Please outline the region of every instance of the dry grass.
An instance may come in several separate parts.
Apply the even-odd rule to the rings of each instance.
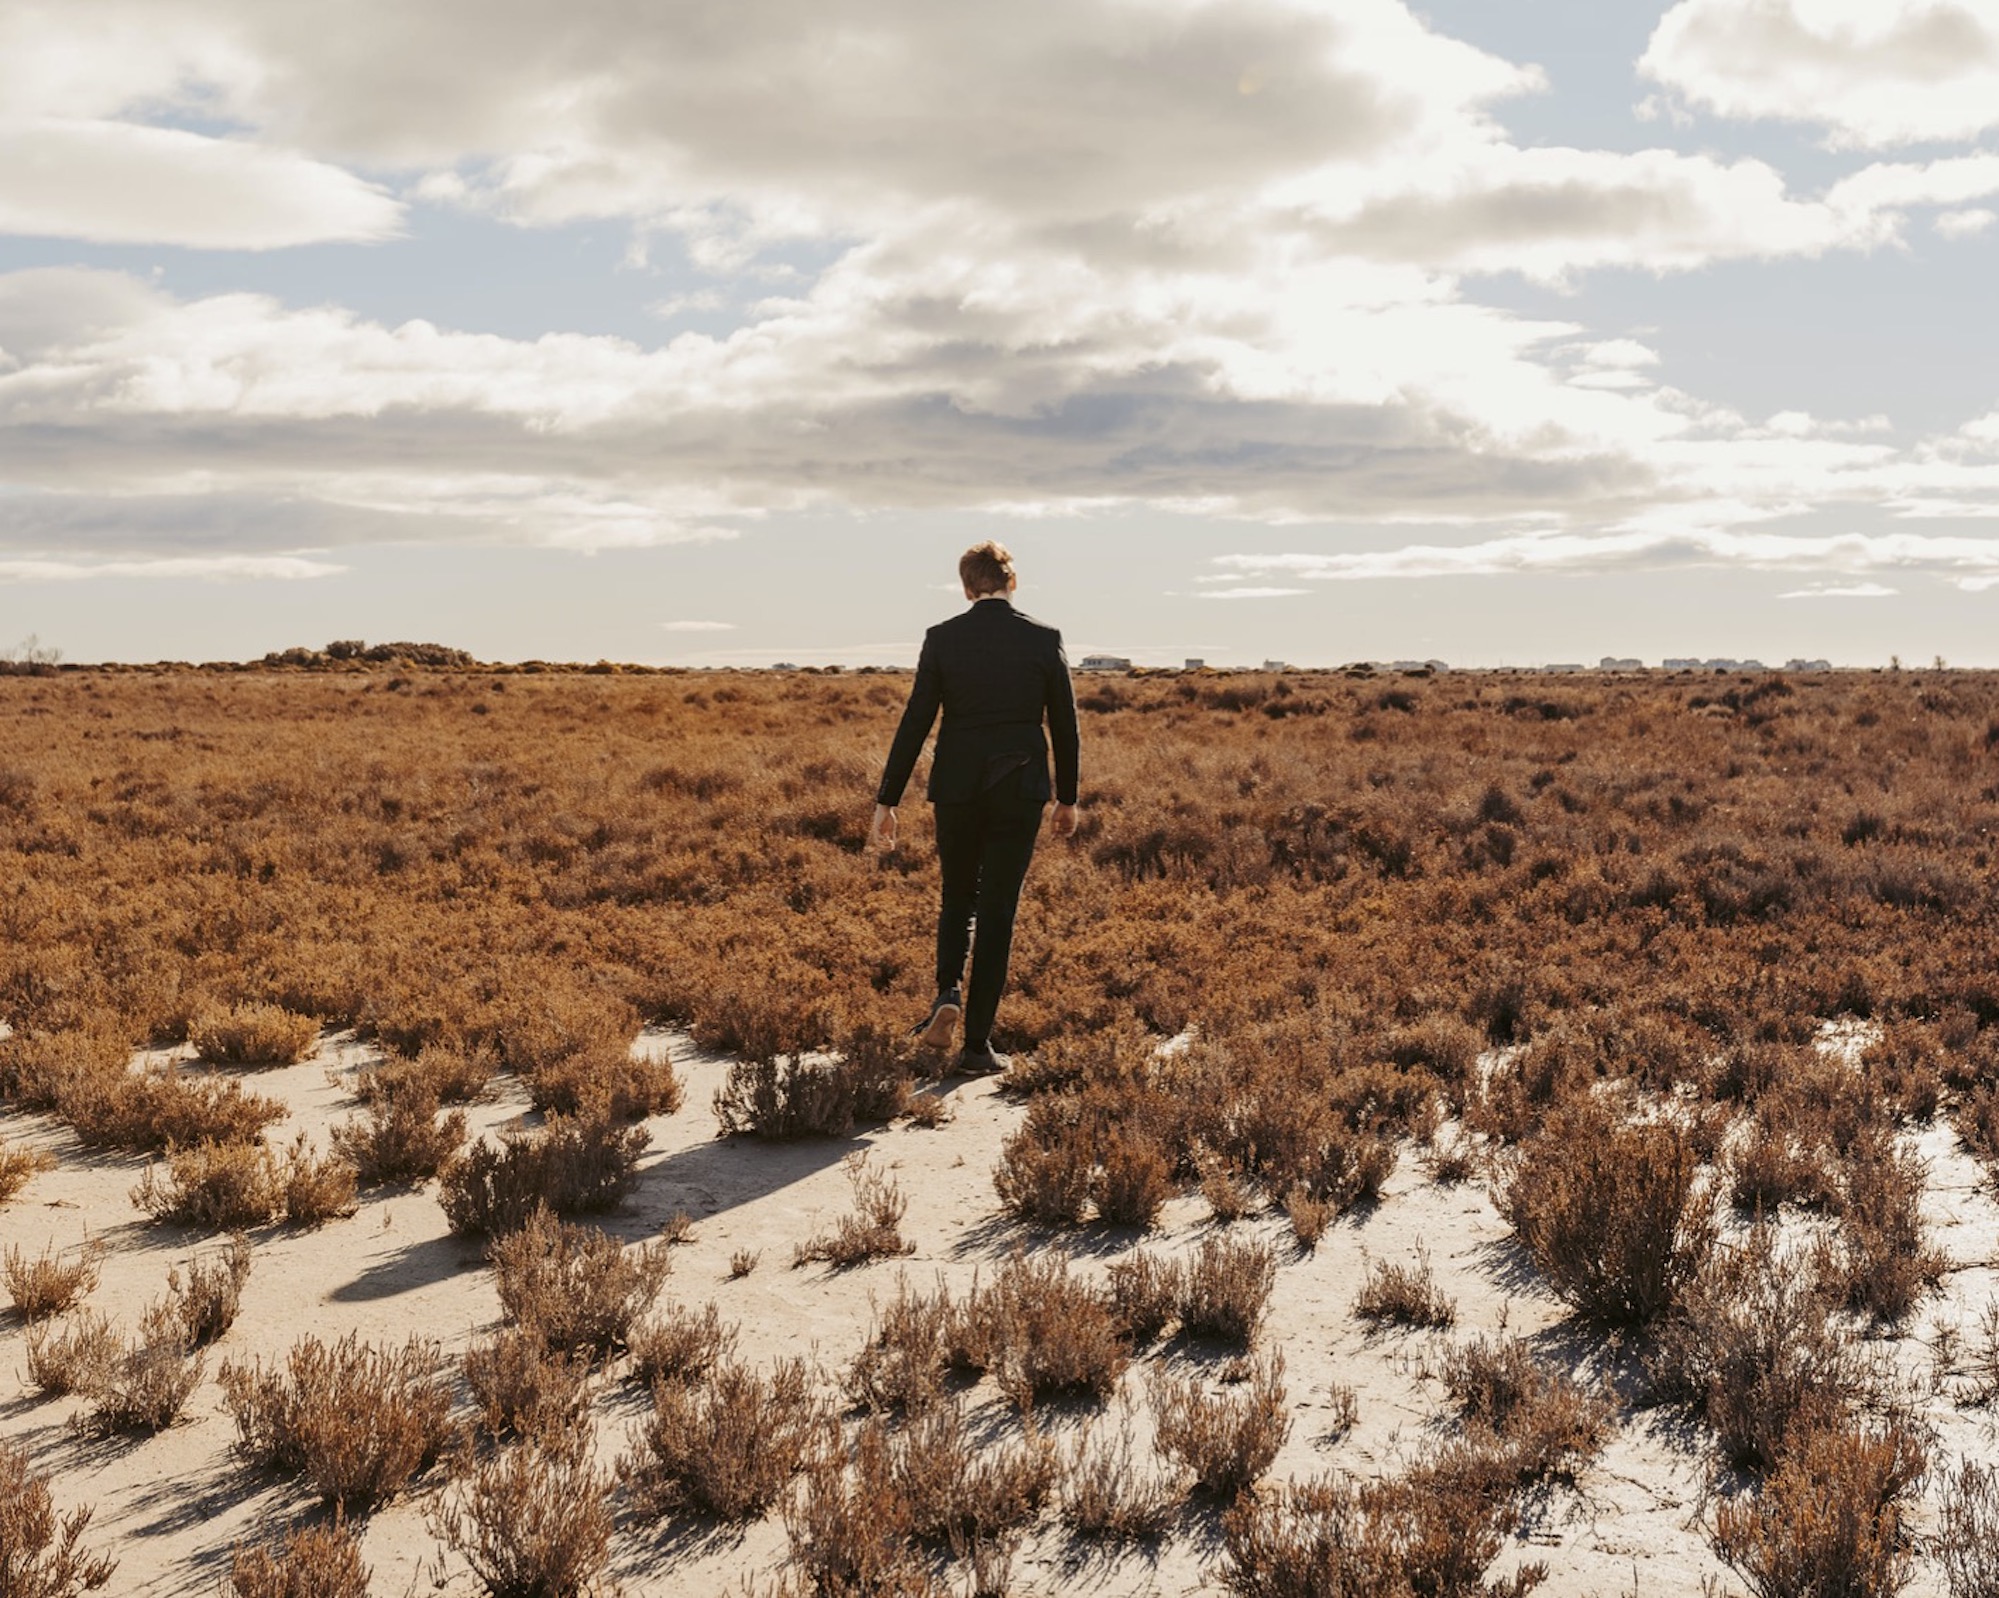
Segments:
[[[368,1598],[369,1568],[363,1561],[358,1540],[338,1517],[332,1524],[289,1526],[276,1542],[237,1544],[231,1548],[229,1591],[233,1598]]]
[[[545,1209],[537,1211],[522,1228],[495,1240],[490,1251],[498,1282],[499,1298],[506,1321],[540,1336],[548,1348],[603,1356],[624,1345],[636,1320],[650,1307],[671,1267],[663,1245],[644,1245],[628,1250],[605,1232],[560,1221]]]
[[[1141,1251],[1112,1263],[1107,1272],[1112,1319],[1123,1337],[1133,1348],[1145,1348],[1177,1320],[1186,1290],[1186,1272],[1181,1264]]]
[[[850,1370],[846,1386],[852,1402],[876,1411],[924,1411],[943,1397],[951,1365],[951,1346],[958,1312],[941,1281],[932,1296],[913,1291],[905,1278],[898,1280],[896,1295],[884,1306],[877,1305],[867,1339]]]
[[[1437,1285],[1427,1254],[1419,1252],[1413,1265],[1384,1260],[1374,1262],[1354,1303],[1352,1312],[1356,1317],[1373,1322],[1420,1328],[1436,1328],[1452,1326],[1456,1318],[1456,1303]]]
[[[229,1330],[239,1311],[242,1291],[252,1269],[252,1252],[248,1238],[238,1234],[223,1250],[190,1256],[184,1267],[169,1272],[169,1306],[188,1348],[202,1349],[218,1341]]]
[[[27,1455],[0,1440],[0,1588],[11,1598],[67,1598],[108,1585],[117,1561],[85,1552],[80,1543],[93,1515],[88,1505],[59,1518],[46,1480],[31,1470]]]
[[[1021,1436],[1006,1442],[973,1439],[957,1403],[933,1405],[890,1437],[889,1450],[893,1486],[907,1508],[908,1533],[920,1542],[961,1553],[1032,1525],[1056,1487],[1060,1466],[1054,1444],[1030,1425]],[[863,1425],[883,1428],[879,1419]]]
[[[115,1069],[73,1078],[62,1086],[55,1107],[87,1147],[149,1152],[206,1142],[237,1143],[250,1141],[288,1113],[278,1101],[246,1091],[238,1082],[208,1073],[193,1073],[172,1065],[129,1071],[121,1060]]]
[[[854,1191],[854,1211],[840,1219],[833,1230],[799,1244],[794,1253],[794,1268],[815,1261],[825,1261],[840,1269],[855,1266],[875,1259],[897,1257],[914,1252],[914,1245],[903,1237],[899,1227],[907,1209],[907,1199],[894,1179],[868,1167],[865,1154],[854,1154],[842,1161]]]
[[[441,1172],[439,1199],[452,1230],[461,1235],[501,1235],[521,1228],[542,1207],[558,1215],[604,1212],[616,1208],[637,1183],[636,1162],[651,1140],[642,1127],[621,1127],[608,1118],[557,1117],[537,1132],[514,1129],[502,1133],[497,1146],[483,1138],[449,1161]]]
[[[353,1081],[353,1092],[366,1105],[412,1092],[449,1105],[473,1102],[483,1094],[499,1064],[497,1052],[489,1043],[469,1043],[455,1046],[432,1042],[419,1048],[413,1056],[390,1051],[380,1064],[358,1072]]]
[[[803,1598],[833,1598],[837,1595],[874,1598],[942,1598],[950,1590],[934,1579],[931,1559],[916,1543],[911,1506],[896,1477],[896,1454],[886,1430],[869,1424],[857,1429],[849,1446],[836,1424],[830,1422],[806,1461],[803,1483],[785,1509],[794,1586],[779,1590]]]
[[[490,1598],[582,1598],[596,1591],[609,1562],[613,1522],[606,1480],[579,1447],[534,1440],[502,1449],[456,1481],[437,1514],[436,1527],[445,1542],[465,1558]]]
[[[1210,1393],[1197,1377],[1173,1377],[1160,1370],[1151,1373],[1150,1394],[1155,1416],[1155,1441],[1158,1452],[1187,1470],[1197,1491],[1220,1500],[1231,1500],[1257,1481],[1268,1469],[1291,1431],[1291,1421],[1286,1404],[1282,1355],[1274,1353],[1258,1363],[1235,1392]]]
[[[1924,1448],[1908,1428],[1892,1421],[1879,1427],[1839,1426],[1810,1431],[1793,1443],[1757,1494],[1720,1503],[1712,1518],[1716,1551],[1746,1583],[1755,1598],[1815,1598],[1826,1593],[1848,1598],[1891,1598],[1907,1584],[1914,1547],[1907,1520],[1911,1495],[1927,1469]]]
[[[311,1335],[295,1343],[281,1368],[265,1369],[260,1359],[247,1366],[224,1363],[218,1376],[237,1428],[239,1451],[253,1463],[284,1475],[300,1475],[323,1501],[348,1513],[367,1510],[395,1496],[443,1453],[452,1438],[450,1374],[436,1345],[412,1337],[400,1350],[375,1349],[351,1334],[330,1346]]]
[[[766,1373],[732,1360],[720,1363],[700,1383],[658,1382],[653,1386],[653,1413],[631,1433],[631,1451],[619,1461],[619,1470],[641,1505],[656,1515],[686,1510],[726,1521],[748,1520],[769,1510],[801,1467],[818,1432],[824,1410],[813,1395],[803,1361],[781,1362]]]
[[[188,1149],[169,1149],[163,1176],[158,1164],[148,1165],[131,1197],[157,1222],[213,1230],[242,1230],[283,1220],[307,1227],[352,1214],[357,1206],[355,1169],[339,1156],[314,1157],[302,1132],[280,1157],[261,1143],[200,1143]]]
[[[295,1064],[317,1052],[320,1026],[314,1017],[296,1014],[276,1005],[250,1004],[199,1017],[189,1028],[188,1038],[199,1057],[212,1063],[243,1067],[265,1068]]]
[[[829,1056],[806,1059],[800,1046],[735,1061],[712,1104],[722,1130],[728,1135],[746,1135],[771,1140],[845,1136],[857,1123],[883,1124],[905,1111],[915,1062],[893,1045],[877,1046],[875,1038],[836,1040],[823,1029],[816,1040],[829,1046]]]
[[[103,1243],[93,1239],[76,1250],[57,1251],[51,1244],[32,1260],[16,1247],[8,1247],[0,1272],[4,1277],[14,1309],[30,1323],[72,1308],[97,1287],[105,1251]]]

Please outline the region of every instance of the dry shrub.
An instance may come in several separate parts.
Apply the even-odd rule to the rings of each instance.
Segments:
[[[587,1412],[592,1362],[587,1352],[554,1351],[537,1331],[513,1326],[468,1346],[461,1367],[482,1427],[492,1437],[540,1437],[573,1429]]]
[[[1209,1208],[1210,1217],[1217,1225],[1229,1225],[1256,1214],[1261,1207],[1261,1201],[1256,1189],[1223,1161],[1216,1160],[1209,1163],[1202,1176],[1200,1191]],[[1313,1194],[1312,1188],[1306,1183],[1294,1183],[1292,1190]]]
[[[760,1260],[761,1250],[735,1250],[731,1255],[727,1274],[730,1280],[738,1280],[753,1272]]]
[[[680,1110],[685,1092],[669,1059],[635,1056],[623,1039],[613,1039],[598,1047],[584,1049],[538,1067],[525,1077],[532,1107],[551,1114],[599,1116],[627,1123]]]
[[[1148,1228],[1153,1225],[1161,1208],[1175,1190],[1172,1162],[1155,1141],[1139,1133],[1113,1128],[1100,1139],[1090,1191],[1100,1219],[1109,1224]]]
[[[1861,1138],[1849,1153],[1839,1173],[1839,1227],[1821,1248],[1821,1269],[1828,1283],[1834,1284],[1848,1306],[1886,1325],[1899,1324],[1940,1278],[1946,1262],[1941,1254],[1925,1244],[1921,1204],[1928,1166],[1913,1149],[1899,1146],[1886,1131]]]
[[[189,1039],[200,1058],[213,1063],[260,1068],[295,1064],[317,1051],[320,1026],[315,1018],[294,1013],[274,1005],[252,1003],[198,1018],[189,1029]]]
[[[1950,1598],[1990,1598],[1999,1593],[1999,1471],[1967,1457],[1945,1481],[1940,1497],[1937,1529],[1930,1541],[1929,1551],[1941,1566]]]
[[[105,1248],[99,1240],[89,1240],[75,1250],[57,1251],[51,1243],[33,1260],[11,1245],[4,1258],[4,1276],[14,1308],[30,1323],[70,1309],[97,1287]]]
[[[229,1592],[236,1598],[368,1598],[369,1569],[362,1560],[359,1542],[338,1517],[331,1525],[289,1526],[277,1542],[232,1545]]]
[[[1082,1138],[1059,1132],[1051,1137],[1033,1121],[1050,1100],[1042,1099],[1030,1106],[1028,1120],[1005,1141],[993,1177],[996,1193],[1003,1207],[1021,1220],[1044,1226],[1063,1227],[1079,1225],[1088,1213],[1094,1162],[1093,1153]]]
[[[799,1585],[781,1589],[789,1598],[942,1598],[947,1591],[931,1575],[931,1561],[916,1544],[911,1506],[895,1475],[896,1456],[887,1431],[876,1424],[858,1427],[849,1448],[836,1423],[828,1423],[825,1437],[809,1454],[801,1487],[784,1512],[793,1570]]]
[[[1546,1578],[1545,1565],[1525,1565],[1509,1582],[1487,1582],[1484,1572],[1504,1549],[1512,1512],[1457,1479],[1420,1465],[1407,1479],[1364,1483],[1330,1478],[1288,1485],[1282,1495],[1245,1495],[1223,1519],[1226,1560],[1219,1573],[1225,1590],[1242,1598],[1508,1598],[1523,1598]]]
[[[1448,1352],[1439,1375],[1462,1409],[1465,1425],[1461,1446],[1444,1450],[1427,1468],[1432,1479],[1441,1471],[1454,1471],[1461,1482],[1495,1501],[1507,1494],[1554,1479],[1571,1479],[1578,1464],[1597,1449],[1612,1409],[1607,1400],[1582,1388],[1568,1376],[1539,1365],[1522,1342],[1478,1339]]]
[[[354,1213],[356,1182],[353,1166],[336,1156],[314,1158],[302,1132],[280,1157],[260,1143],[206,1143],[168,1151],[164,1178],[157,1164],[148,1165],[131,1197],[158,1222],[215,1230],[239,1230],[284,1219],[305,1226]]]
[[[0,1439],[0,1588],[11,1598],[68,1598],[106,1586],[115,1570],[117,1561],[87,1553],[79,1546],[94,1512],[87,1504],[59,1518],[46,1479],[32,1471],[27,1454]]]
[[[680,1305],[669,1306],[654,1319],[633,1327],[628,1339],[633,1377],[649,1384],[658,1380],[694,1381],[705,1377],[715,1366],[735,1353],[736,1330],[723,1324],[717,1307],[710,1301],[700,1314]]]
[[[128,1072],[121,1063],[116,1071],[79,1078],[63,1089],[56,1108],[86,1146],[145,1152],[205,1142],[248,1142],[288,1113],[280,1101],[247,1092],[240,1083],[211,1074],[193,1074],[172,1065]]]
[[[1713,1245],[1712,1203],[1698,1190],[1699,1159],[1689,1135],[1669,1122],[1631,1123],[1603,1102],[1587,1098],[1550,1117],[1542,1133],[1526,1144],[1497,1202],[1521,1242],[1556,1293],[1594,1323],[1616,1326],[1648,1323],[1666,1312]]]
[[[1295,1237],[1302,1248],[1313,1249],[1337,1215],[1337,1210],[1332,1203],[1315,1195],[1307,1184],[1295,1183],[1285,1192],[1283,1205]]]
[[[1186,1288],[1186,1274],[1183,1265],[1143,1251],[1111,1264],[1107,1271],[1112,1319],[1123,1336],[1135,1349],[1150,1345],[1178,1316]]]
[[[103,1316],[94,1311],[82,1311],[57,1325],[44,1322],[30,1327],[25,1345],[29,1379],[42,1394],[56,1396],[89,1391],[123,1349],[122,1342]]]
[[[894,1179],[868,1168],[865,1154],[854,1154],[842,1161],[854,1191],[854,1211],[840,1218],[834,1229],[797,1246],[794,1256],[794,1268],[820,1259],[842,1269],[878,1258],[893,1258],[914,1252],[915,1245],[903,1238],[899,1227],[907,1208],[907,1199]]]
[[[350,1334],[331,1346],[310,1335],[295,1343],[282,1369],[224,1363],[218,1377],[238,1431],[238,1448],[251,1462],[285,1475],[302,1475],[323,1501],[346,1512],[365,1511],[391,1498],[439,1457],[451,1440],[451,1380],[437,1345],[413,1337],[399,1350],[375,1349]]]
[[[665,1247],[647,1244],[629,1250],[603,1231],[562,1222],[544,1208],[536,1212],[521,1229],[494,1240],[490,1251],[503,1313],[508,1322],[540,1335],[549,1348],[602,1355],[623,1346],[634,1322],[650,1307],[671,1267]]]
[[[1245,1350],[1254,1345],[1275,1281],[1276,1263],[1271,1249],[1257,1241],[1209,1237],[1183,1266],[1178,1310],[1181,1329],[1186,1336],[1215,1341]]]
[[[942,1398],[949,1370],[955,1310],[948,1291],[940,1281],[934,1296],[913,1292],[905,1276],[898,1281],[895,1297],[884,1307],[876,1307],[867,1340],[850,1370],[845,1389],[854,1403],[873,1410],[922,1412]]]
[[[1741,1244],[1718,1247],[1683,1290],[1676,1312],[1661,1325],[1649,1364],[1658,1397],[1688,1404],[1713,1428],[1724,1458],[1735,1469],[1764,1473],[1776,1465],[1792,1435],[1834,1428],[1846,1415],[1862,1384],[1854,1347],[1829,1315],[1833,1305],[1810,1258],[1780,1252],[1773,1226],[1755,1226]]]
[[[44,1151],[12,1148],[0,1141],[0,1204],[4,1204],[15,1196],[33,1175],[55,1169],[55,1158]]]
[[[352,1165],[360,1182],[368,1186],[399,1182],[416,1183],[435,1175],[466,1139],[466,1119],[462,1111],[452,1111],[439,1120],[440,1098],[435,1081],[416,1074],[403,1084],[368,1097],[361,1117],[332,1129],[331,1147]]]
[[[618,1205],[637,1183],[637,1160],[651,1140],[642,1127],[623,1128],[606,1118],[552,1118],[538,1133],[515,1128],[502,1132],[497,1146],[482,1138],[447,1163],[441,1174],[439,1198],[453,1232],[462,1235],[501,1235],[521,1228],[542,1206],[558,1215],[609,1211]]]
[[[1032,1524],[1053,1491],[1060,1468],[1054,1445],[1030,1425],[1024,1436],[1006,1444],[976,1442],[967,1435],[963,1414],[955,1402],[932,1406],[891,1437],[890,1450],[892,1481],[908,1509],[908,1533],[923,1542],[961,1552]],[[866,1425],[881,1428],[881,1421],[871,1420]]]
[[[1904,1424],[1891,1420],[1877,1427],[1835,1426],[1806,1432],[1789,1448],[1757,1494],[1719,1504],[1713,1515],[1714,1549],[1749,1586],[1756,1598],[1816,1598],[1829,1593],[1848,1598],[1891,1598],[1907,1584],[1913,1549],[1906,1517],[1909,1497],[1927,1469],[1923,1445]]]
[[[768,1140],[845,1136],[857,1124],[887,1123],[905,1110],[914,1064],[892,1048],[850,1046],[843,1057],[808,1057],[802,1054],[761,1055],[734,1061],[712,1104],[724,1135],[749,1135]]]
[[[316,1226],[328,1220],[352,1215],[356,1210],[357,1176],[354,1166],[336,1152],[320,1158],[312,1157],[304,1133],[300,1133],[286,1152],[280,1174],[285,1219],[292,1225]]]
[[[1209,1394],[1196,1377],[1175,1378],[1162,1371],[1153,1372],[1149,1389],[1155,1417],[1155,1445],[1160,1453],[1188,1470],[1198,1491],[1218,1499],[1231,1500],[1265,1474],[1290,1433],[1291,1421],[1286,1408],[1282,1355],[1274,1352],[1258,1363],[1238,1391]]]
[[[82,1388],[92,1407],[72,1421],[79,1429],[100,1435],[156,1432],[174,1423],[203,1377],[205,1359],[188,1347],[178,1306],[171,1302],[151,1306],[143,1316],[139,1335],[121,1344]]]
[[[993,1179],[1002,1206],[1019,1218],[1041,1226],[1079,1225],[1092,1211],[1107,1224],[1149,1227],[1176,1189],[1174,1143],[1178,1112],[1167,1095],[1146,1074],[1151,1048],[1139,1049],[1127,1033],[1114,1032],[1108,1045],[1096,1045],[1083,1057],[1081,1086],[1077,1090],[1043,1093],[1032,1100],[1021,1126],[1005,1141]]]
[[[1352,1313],[1360,1319],[1409,1327],[1448,1327],[1456,1321],[1456,1303],[1437,1286],[1427,1254],[1419,1250],[1414,1267],[1384,1260],[1375,1262],[1354,1302]]]
[[[168,1272],[169,1305],[188,1348],[204,1348],[219,1340],[233,1324],[240,1307],[242,1290],[252,1270],[252,1252],[247,1236],[235,1235],[225,1250],[191,1256],[185,1266],[184,1278],[179,1267]]]
[[[455,1483],[436,1515],[437,1530],[445,1542],[463,1556],[491,1598],[581,1598],[596,1591],[609,1561],[614,1524],[608,1497],[609,1481],[592,1465],[580,1444],[537,1439],[500,1450]]]
[[[992,1373],[1008,1399],[1023,1410],[1048,1397],[1086,1394],[1100,1398],[1110,1393],[1131,1358],[1105,1296],[1070,1273],[1068,1257],[1056,1253],[1033,1259],[1018,1252],[1007,1261],[991,1284],[974,1292],[953,1339],[969,1345],[953,1356]]]
[[[731,1522],[751,1519],[768,1510],[803,1464],[824,1412],[812,1394],[803,1360],[779,1362],[767,1375],[732,1359],[716,1366],[703,1383],[656,1382],[653,1388],[653,1414],[631,1432],[631,1452],[619,1460],[619,1470],[644,1508],[657,1515],[685,1509]]]
[[[1121,1406],[1116,1431],[1107,1433],[1102,1423],[1091,1427],[1078,1438],[1063,1467],[1060,1516],[1064,1525],[1077,1536],[1117,1543],[1157,1542],[1169,1527],[1179,1499],[1171,1483],[1150,1472],[1138,1455],[1130,1409]]]
[[[204,1143],[168,1152],[164,1178],[157,1164],[149,1164],[132,1194],[133,1201],[159,1222],[186,1225],[212,1230],[238,1229],[275,1222],[284,1214],[284,1188],[272,1153],[259,1143]]]
[[[91,1024],[67,1030],[28,1030],[0,1039],[0,1100],[9,1100],[22,1109],[44,1111],[57,1109],[67,1095],[79,1091],[84,1084],[117,1078],[126,1072],[131,1053],[130,1041],[120,1029],[96,1017]]]
[[[499,1065],[496,1053],[488,1045],[431,1043],[422,1046],[414,1056],[392,1053],[378,1065],[356,1073],[352,1090],[365,1105],[383,1098],[392,1099],[413,1089],[429,1095],[439,1103],[460,1104],[472,1102],[483,1093]]]

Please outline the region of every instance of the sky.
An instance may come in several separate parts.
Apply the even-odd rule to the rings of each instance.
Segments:
[[[923,628],[958,607],[956,555],[988,537],[1016,553],[1021,607],[1061,627],[1070,648],[1156,664],[1433,658],[1468,667],[1675,656],[1999,664],[1999,0],[818,0],[0,0],[0,650],[31,637],[75,660],[232,659],[340,638],[437,640],[487,657],[719,665],[912,663]]]

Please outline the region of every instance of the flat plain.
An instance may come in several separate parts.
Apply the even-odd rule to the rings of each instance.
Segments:
[[[315,670],[82,670],[0,680],[0,1210],[14,1303],[0,1323],[0,1539],[42,1484],[121,1594],[338,1591],[423,1592],[1609,1593],[1982,1591],[1999,1563],[1991,1404],[1999,1394],[1999,1001],[1992,847],[1999,816],[1999,678],[1968,672],[1622,675],[1147,674],[1083,679],[1085,824],[1073,842],[1044,838],[1023,905],[999,1080],[942,1078],[905,1036],[926,1005],[935,872],[920,804],[892,855],[867,847],[870,790],[908,679],[892,674],[748,674],[342,666]]]

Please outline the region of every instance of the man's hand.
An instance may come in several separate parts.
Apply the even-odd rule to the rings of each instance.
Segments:
[[[1050,825],[1052,834],[1059,838],[1067,838],[1073,836],[1078,825],[1079,807],[1075,804],[1057,804],[1052,811]]]
[[[879,804],[875,806],[871,831],[872,841],[878,849],[887,850],[895,847],[897,835],[897,813],[894,807]]]

